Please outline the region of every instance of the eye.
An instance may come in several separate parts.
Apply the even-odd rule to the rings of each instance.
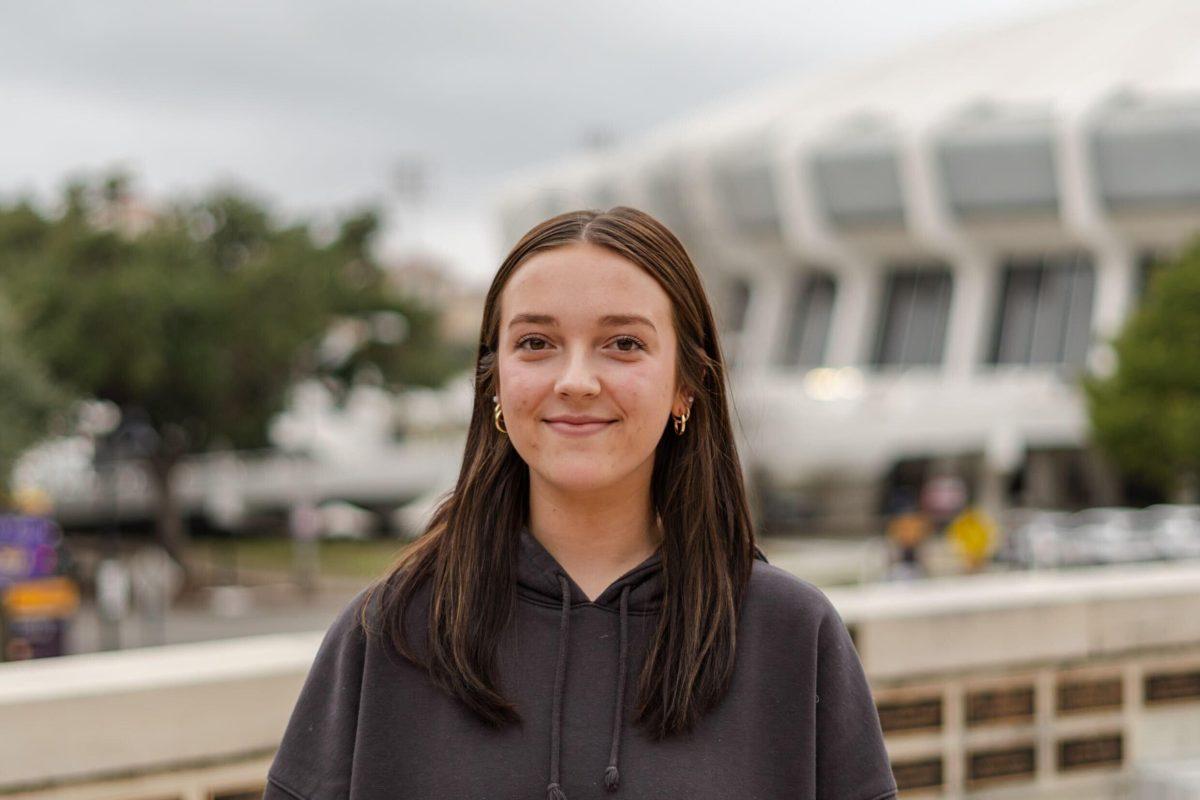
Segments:
[[[620,336],[615,341],[618,345],[619,352],[634,352],[635,348],[645,350],[645,344],[640,340],[632,336]],[[628,349],[622,346],[622,343],[632,345]]]
[[[525,349],[536,352],[546,349],[544,346],[549,344],[545,339],[537,335],[531,335],[533,334],[522,337],[516,344],[516,348],[523,348],[526,343],[540,343],[543,347],[530,347]]]

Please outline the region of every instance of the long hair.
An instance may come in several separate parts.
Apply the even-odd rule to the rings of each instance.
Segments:
[[[528,521],[529,471],[509,440],[494,428],[491,404],[497,388],[500,295],[510,277],[531,255],[580,241],[607,248],[650,273],[670,297],[677,342],[677,378],[695,398],[685,436],[676,436],[666,423],[655,453],[650,500],[663,525],[662,560],[664,587],[661,614],[638,683],[635,722],[655,739],[686,731],[727,692],[734,668],[738,614],[752,570],[754,535],[728,409],[727,376],[713,314],[697,270],[678,239],[654,217],[620,205],[607,211],[572,211],[544,221],[528,232],[504,259],[486,295],[475,372],[475,398],[462,464],[455,488],[438,505],[423,535],[402,553],[386,575],[366,595],[367,602],[378,591],[379,609],[373,632],[384,637],[395,652],[426,670],[434,683],[455,696],[489,725],[497,727],[521,720],[517,708],[498,691],[493,671],[499,639],[513,612],[520,527]],[[428,582],[428,635],[420,654],[405,634],[405,609]]]

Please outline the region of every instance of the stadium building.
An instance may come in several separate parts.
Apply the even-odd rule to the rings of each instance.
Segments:
[[[992,508],[1019,506],[1066,508],[1156,500],[1130,476],[1120,476],[1088,442],[1087,412],[1076,380],[1083,371],[1112,369],[1111,338],[1143,293],[1155,265],[1200,232],[1200,4],[1190,0],[1107,0],[998,29],[942,37],[879,60],[812,74],[663,127],[641,139],[519,177],[502,198],[500,212],[508,244],[539,220],[568,209],[628,204],[650,211],[678,233],[700,268],[720,319],[727,356],[732,360],[743,456],[773,509],[787,509],[795,526],[826,533],[873,530],[900,490],[919,490],[932,475],[958,475],[974,500]]]

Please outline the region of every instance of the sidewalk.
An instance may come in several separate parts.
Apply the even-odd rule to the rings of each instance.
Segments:
[[[336,616],[367,582],[323,579],[319,590],[311,600],[304,599],[290,582],[277,582],[246,586],[211,587],[193,600],[173,606],[159,628],[161,639],[155,635],[155,626],[134,611],[121,625],[121,648],[183,643],[274,633],[317,631],[326,629]],[[94,603],[90,599],[80,607],[68,633],[69,653],[95,652],[100,649],[101,625]]]

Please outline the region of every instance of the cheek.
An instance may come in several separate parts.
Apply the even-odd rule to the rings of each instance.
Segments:
[[[545,398],[553,392],[553,383],[534,365],[514,361],[504,366],[500,373],[501,393],[501,404],[511,443],[526,462],[536,462],[542,456],[545,431],[540,430],[539,415],[544,409]]]
[[[610,387],[614,395],[626,414],[637,423],[638,427],[650,427],[657,428],[669,412],[672,382],[660,367],[648,365],[644,368],[624,370],[610,381]]]
[[[504,365],[500,371],[501,403],[506,416],[510,415],[514,417],[523,416],[531,412],[539,401],[539,397],[544,393],[546,381],[538,375],[538,371],[515,361]]]

